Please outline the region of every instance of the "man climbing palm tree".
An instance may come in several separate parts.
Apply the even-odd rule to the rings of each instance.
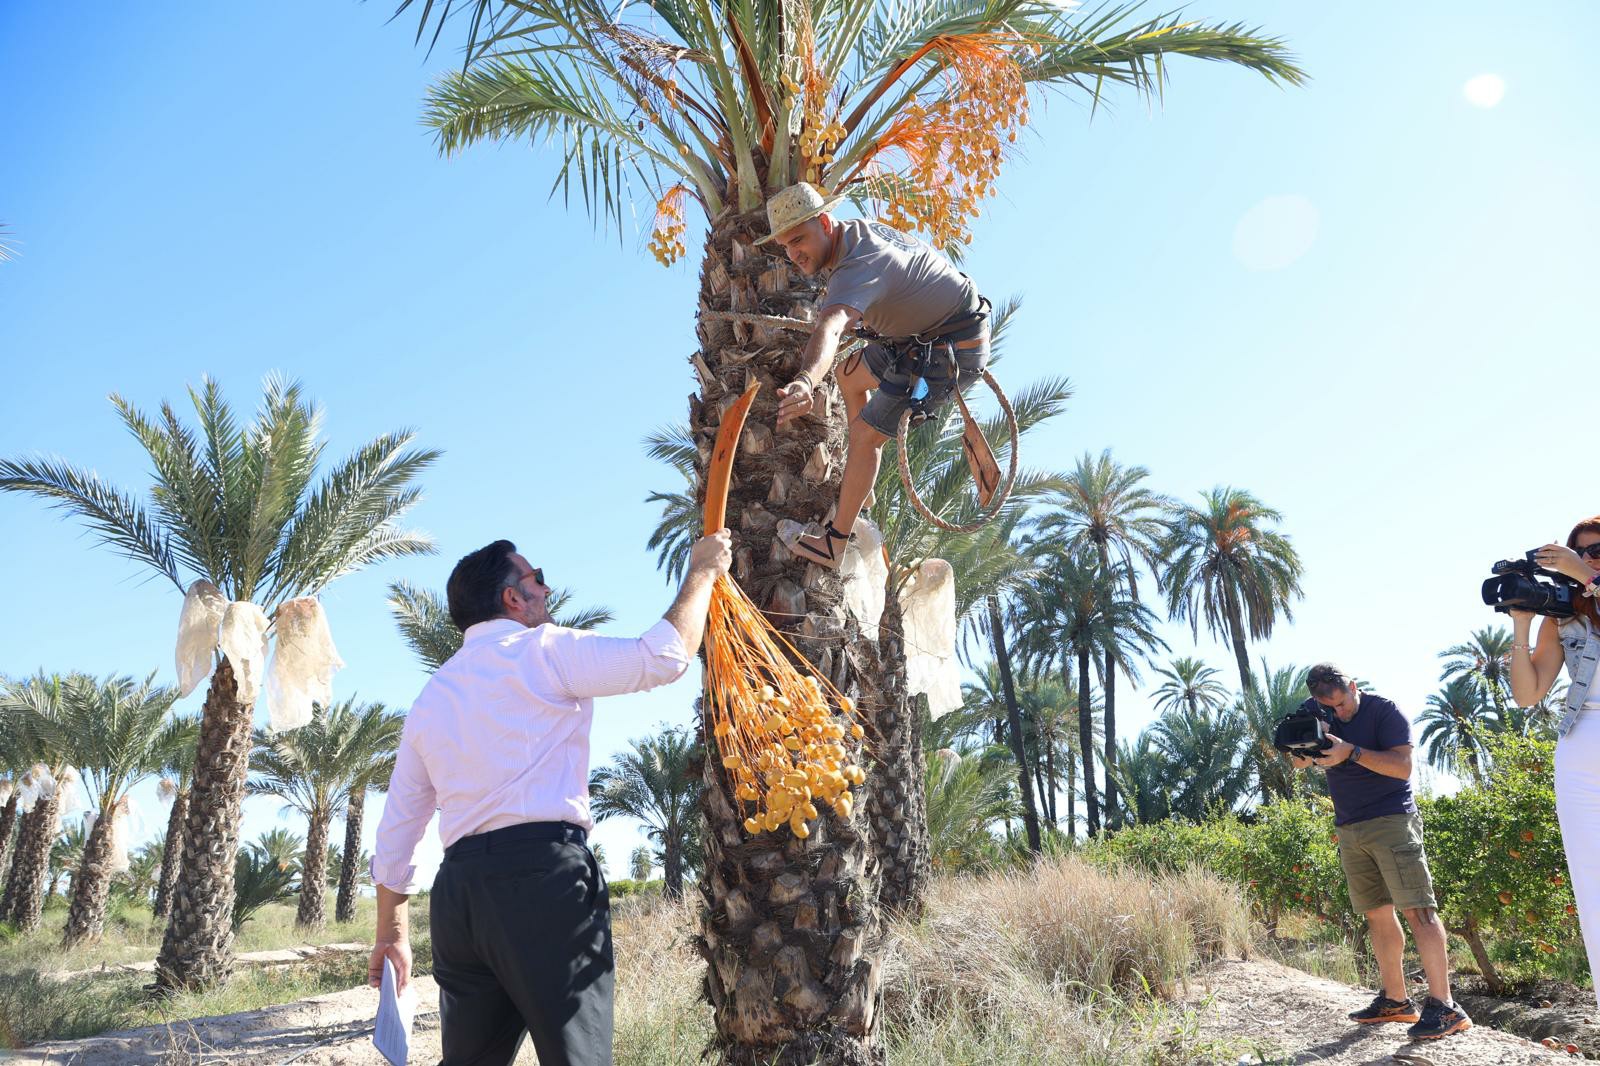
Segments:
[[[827,198],[804,181],[773,196],[766,205],[772,235],[757,242],[777,241],[793,264],[805,275],[827,274],[827,286],[819,301],[821,308],[801,357],[797,378],[780,389],[779,427],[812,411],[817,388],[835,363],[845,331],[863,332],[872,339],[839,367],[839,383],[847,409],[849,444],[835,516],[818,535],[806,534],[785,542],[797,557],[837,570],[856,519],[877,476],[883,445],[896,434],[903,412],[924,415],[978,379],[989,358],[989,304],[969,278],[927,244],[878,221],[834,219],[830,210],[842,197]],[[969,432],[968,455],[985,457],[979,492],[984,495],[998,485],[998,471],[981,436]]]

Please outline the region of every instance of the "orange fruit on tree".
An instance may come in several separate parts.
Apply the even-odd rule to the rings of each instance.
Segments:
[[[1512,893],[1508,891],[1501,891],[1498,895],[1499,901],[1504,905],[1509,905],[1513,899]]]
[[[1524,829],[1520,835],[1521,839],[1525,842],[1531,842],[1534,838],[1534,833],[1530,830]]]

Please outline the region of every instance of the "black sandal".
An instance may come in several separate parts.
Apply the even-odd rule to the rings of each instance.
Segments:
[[[786,546],[795,556],[829,569],[837,570],[842,562],[842,554],[835,549],[833,540],[848,542],[851,536],[838,530],[830,522],[825,524],[823,534],[826,551],[801,541],[798,537],[791,543],[785,542]]]

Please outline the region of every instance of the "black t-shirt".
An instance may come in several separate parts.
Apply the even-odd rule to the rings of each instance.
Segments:
[[[1409,780],[1389,777],[1347,760],[1326,770],[1327,783],[1335,812],[1335,825],[1343,825],[1389,815],[1414,813],[1417,809]],[[1347,722],[1334,717],[1328,728],[1332,734],[1367,751],[1384,751],[1411,743],[1410,723],[1393,702],[1380,696],[1362,693],[1355,716]]]

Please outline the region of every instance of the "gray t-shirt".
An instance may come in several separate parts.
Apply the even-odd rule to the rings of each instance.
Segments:
[[[958,314],[978,308],[979,298],[973,283],[932,247],[881,222],[853,219],[840,222],[842,248],[836,265],[830,272],[821,306],[842,305],[858,311],[865,327],[884,337],[907,337],[929,330]]]

